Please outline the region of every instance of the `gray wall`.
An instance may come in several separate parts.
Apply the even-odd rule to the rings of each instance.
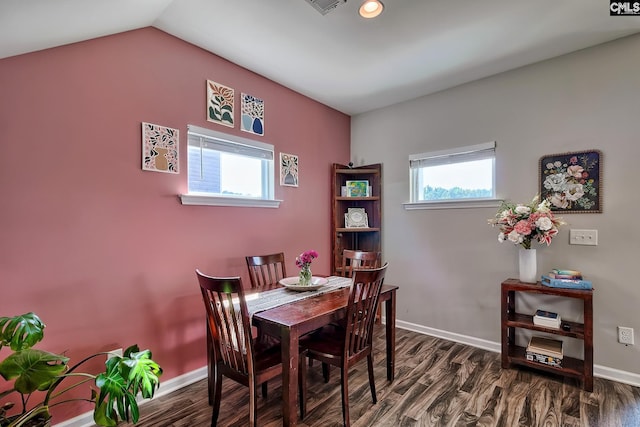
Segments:
[[[470,341],[485,342],[495,349],[500,340],[500,283],[507,277],[517,277],[517,245],[497,242],[497,230],[486,224],[497,210],[489,208],[406,211],[401,204],[409,199],[408,155],[497,140],[497,197],[517,202],[528,202],[538,191],[538,161],[542,155],[599,148],[603,154],[603,214],[562,214],[567,224],[549,247],[536,245],[539,274],[556,267],[581,270],[594,284],[594,361],[601,376],[620,370],[634,381],[640,379],[640,281],[638,274],[640,249],[640,199],[636,182],[640,157],[640,36],[633,36],[515,70],[352,118],[352,159],[356,165],[383,162],[384,225],[383,240],[384,257],[390,264],[386,282],[400,285],[398,297],[398,319],[401,323]],[[538,307],[558,310],[564,319],[582,321],[582,307],[574,302],[532,297],[524,299],[519,310],[532,312]],[[598,229],[599,245],[595,247],[568,245],[569,228]],[[634,327],[636,346],[627,347],[617,343],[617,325]],[[568,339],[568,352],[581,357],[581,343]]]

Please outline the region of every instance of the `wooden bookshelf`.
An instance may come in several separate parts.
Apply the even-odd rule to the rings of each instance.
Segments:
[[[515,365],[525,366],[560,375],[581,380],[584,390],[593,391],[593,290],[555,288],[544,286],[539,283],[535,284],[521,282],[515,279],[508,279],[501,283],[501,320],[502,368],[507,369]],[[566,329],[549,328],[533,324],[533,315],[517,313],[515,309],[516,296],[518,292],[549,295],[560,297],[575,298],[583,301],[584,323],[573,322],[562,320],[561,325],[565,325]],[[584,351],[583,359],[563,356],[561,368],[534,361],[527,360],[525,347],[516,345],[516,332],[518,328],[525,329],[582,340]]]

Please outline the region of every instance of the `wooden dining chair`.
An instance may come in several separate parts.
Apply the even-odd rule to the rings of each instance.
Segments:
[[[381,252],[371,252],[365,251],[344,249],[343,252],[341,267],[339,273],[344,277],[353,277],[353,272],[358,269],[366,268],[368,269],[380,267],[381,259]]]
[[[240,277],[210,277],[196,270],[207,315],[208,333],[211,345],[208,350],[209,362],[209,389],[210,401],[213,407],[212,413],[211,426],[216,426],[221,400],[222,377],[225,376],[249,388],[249,426],[255,426],[257,422],[257,405],[256,388],[270,380],[282,374],[281,351],[280,346],[262,347],[252,336],[251,326],[242,283]]]
[[[348,369],[366,357],[368,365],[369,382],[373,403],[377,402],[373,369],[372,340],[377,305],[388,263],[382,267],[373,269],[360,269],[355,272],[349,294],[346,317],[341,328],[336,328],[329,326],[323,328],[311,335],[309,339],[301,340],[301,355],[299,365],[300,411],[302,419],[306,414],[306,369],[305,356],[318,360],[325,364],[336,366],[341,369],[341,386],[343,417],[344,427],[350,427],[348,389]]]
[[[251,288],[266,287],[272,287],[278,283],[278,281],[286,277],[285,258],[283,252],[257,256],[245,256],[249,273]]]

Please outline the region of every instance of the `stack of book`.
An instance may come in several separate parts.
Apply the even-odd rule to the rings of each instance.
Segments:
[[[541,276],[541,284],[545,286],[559,288],[589,289],[592,289],[592,283],[589,281],[584,279],[580,271],[572,270],[553,269],[553,270],[546,274]]]
[[[558,329],[560,328],[561,320],[560,316],[556,313],[548,311],[542,310],[537,310],[533,317],[533,321],[534,325],[542,326],[550,328]]]
[[[561,367],[562,365],[563,354],[562,347],[563,341],[540,337],[532,336],[526,350],[526,360],[533,361],[556,367]]]

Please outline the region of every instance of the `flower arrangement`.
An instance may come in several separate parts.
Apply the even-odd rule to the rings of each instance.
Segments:
[[[318,253],[314,250],[310,250],[304,252],[297,257],[296,258],[296,264],[301,270],[299,274],[299,285],[305,286],[311,284],[312,275],[310,267],[313,260],[318,257]]]
[[[536,240],[541,244],[545,243],[549,246],[553,237],[557,235],[559,226],[565,224],[561,218],[555,217],[550,208],[550,203],[547,199],[539,203],[539,196],[536,196],[528,205],[522,204],[515,204],[508,202],[504,202],[496,214],[494,218],[488,220],[489,224],[500,227],[500,232],[498,236],[498,241],[503,242],[507,240],[515,244],[519,244],[526,249],[531,249],[531,241]]]

